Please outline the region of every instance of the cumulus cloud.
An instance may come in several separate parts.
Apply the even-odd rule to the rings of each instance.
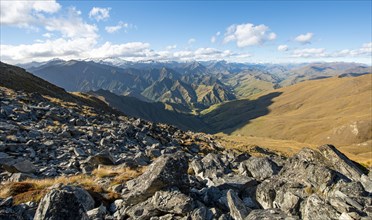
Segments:
[[[281,52],[285,51],[288,51],[289,49],[288,45],[279,45],[277,48],[278,51],[283,51]]]
[[[194,38],[190,38],[188,41],[189,46],[190,45],[196,42],[196,39]]]
[[[351,57],[364,56],[368,56],[372,58],[372,42],[367,43],[363,44],[360,48],[356,49],[345,49],[337,52],[332,55],[335,57]]]
[[[94,39],[98,38],[98,29],[96,25],[89,24],[84,21],[81,17],[81,12],[74,7],[70,7],[65,15],[60,17],[48,18],[44,18],[40,19],[44,25],[46,30],[51,32],[56,31],[62,33],[63,37],[72,38],[81,38],[79,37]]]
[[[246,24],[235,25],[235,24],[228,27],[225,33],[223,42],[226,43],[233,41],[236,41],[237,46],[241,48],[244,47],[256,45],[261,45],[268,41],[270,41],[276,39],[276,35],[274,32],[270,32],[268,27],[262,24],[260,25],[254,26],[256,25],[250,23],[246,23]]]
[[[296,41],[302,44],[307,44],[311,43],[312,37],[313,39],[314,34],[309,32],[309,33],[299,35],[295,38],[295,42]]]
[[[92,49],[89,55],[90,58],[105,57],[120,57],[124,58],[139,57],[143,57],[143,58],[147,57],[151,50],[149,49],[150,45],[149,43],[137,42],[132,42],[121,44],[112,44],[111,42],[107,42],[102,45],[102,46]]]
[[[5,62],[13,63],[24,63],[34,61],[46,61],[54,58],[58,58],[67,60],[72,59],[79,59],[115,57],[133,61],[146,60],[152,59],[161,61],[166,60],[178,60],[183,61],[194,60],[245,59],[251,55],[237,53],[227,50],[221,50],[214,48],[199,48],[195,50],[186,50],[176,51],[177,45],[169,45],[164,51],[156,51],[150,48],[150,44],[145,42],[129,42],[117,44],[110,42],[106,42],[102,44],[98,44],[99,33],[96,25],[88,23],[82,19],[82,12],[73,7],[63,9],[62,13],[55,13],[60,10],[61,6],[54,1],[47,1],[40,3],[30,1],[24,4],[15,4],[7,4],[8,1],[1,1],[1,24],[13,25],[21,27],[30,27],[33,25],[38,28],[42,28],[45,32],[39,35],[44,38],[33,41],[34,43],[16,45],[6,44],[0,44],[1,56],[1,60]],[[103,8],[93,8],[89,16],[96,20],[103,20],[109,18],[109,9],[101,10]],[[117,25],[105,27],[106,31],[112,33],[121,29],[133,27],[132,25],[120,21]],[[3,11],[6,7],[9,11],[13,10],[14,14],[8,14]],[[195,38],[190,38],[187,43],[192,44],[196,42]],[[214,36],[220,36],[219,32]]]
[[[306,48],[304,49],[297,49],[293,51],[292,56],[292,57],[299,58],[306,58],[321,57],[325,57],[329,56],[325,53],[325,49],[323,48]]]
[[[221,50],[214,48],[199,48],[195,50],[193,50],[177,51],[172,54],[168,55],[167,59],[169,60],[188,61],[197,60],[201,61],[216,60],[223,60],[238,61],[238,60],[242,61],[246,61],[246,58],[250,57],[252,55],[245,53],[235,53],[229,50]]]
[[[110,12],[111,8],[105,8],[93,7],[89,13],[89,18],[94,19],[97,21],[103,20],[107,20],[110,16]]]
[[[106,26],[105,28],[106,32],[110,33],[114,33],[120,30],[121,29],[125,28],[125,29],[130,27],[133,26],[127,23],[125,23],[121,21],[116,25],[114,26]]]
[[[331,52],[327,52],[325,48],[312,48],[298,49],[293,51],[291,57],[298,58],[331,58],[352,57],[368,57],[372,58],[372,42],[371,42],[363,44],[360,48],[354,49],[347,49]]]
[[[47,32],[42,35],[47,40],[36,40],[35,43],[30,44],[12,45],[6,44],[1,45],[1,59],[12,63],[19,62],[42,61],[50,59],[55,57],[68,59],[72,58],[76,58],[90,50],[97,44],[98,34],[98,28],[94,25],[86,23],[81,16],[81,12],[74,7],[70,7],[61,13],[52,16],[45,13],[41,14],[36,14],[32,12],[33,20],[34,18],[32,25],[37,25],[37,27],[45,29]],[[46,9],[45,3],[50,1],[43,1],[43,4],[36,4],[32,10],[44,11],[50,13],[52,13],[59,9],[58,7]],[[51,36],[55,36],[56,38],[52,40]]]
[[[360,47],[359,51],[361,54],[366,54],[370,56],[372,55],[372,42],[367,43],[363,44],[361,48]]]
[[[93,46],[94,46],[95,42],[87,40],[83,38],[73,39],[66,39],[60,38],[55,40],[47,40],[44,42],[25,45],[1,45],[1,52],[2,50],[1,58],[4,60],[12,62],[12,63],[17,62],[43,61],[56,57],[61,58],[70,59],[75,58],[79,56],[83,53],[88,50]]]
[[[60,10],[61,5],[54,0],[48,1],[0,1],[0,25],[9,25],[26,28],[32,28],[37,22],[37,17],[44,13],[48,14],[52,14]]]

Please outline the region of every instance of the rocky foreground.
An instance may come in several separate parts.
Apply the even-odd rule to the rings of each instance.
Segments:
[[[151,123],[141,120],[98,111],[92,108],[45,97],[37,94],[23,93],[0,87],[0,169],[1,173],[0,198],[0,219],[163,219],[253,219],[309,219],[313,220],[338,219],[372,219],[372,187],[371,172],[350,160],[333,146],[325,145],[316,150],[305,148],[292,157],[288,158],[263,150],[259,156],[231,150],[226,150],[215,141],[212,136],[199,133],[183,132],[171,126]]]

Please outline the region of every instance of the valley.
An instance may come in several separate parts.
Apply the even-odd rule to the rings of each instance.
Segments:
[[[144,119],[150,121],[171,124],[185,130],[200,131],[212,134],[221,134],[225,140],[252,138],[258,138],[260,141],[238,141],[242,144],[255,144],[273,149],[279,148],[285,153],[298,151],[301,147],[292,150],[281,147],[284,141],[295,141],[297,146],[309,146],[330,143],[338,145],[350,157],[367,165],[372,164],[371,134],[371,102],[366,101],[371,95],[371,67],[354,63],[320,63],[291,65],[249,64],[218,62],[194,62],[186,63],[170,62],[116,63],[105,61],[70,61],[55,60],[45,63],[25,65],[29,71],[70,91],[87,93],[127,115]],[[68,83],[59,79],[69,79]],[[76,74],[76,78],[67,74]],[[262,141],[267,139],[275,142]]]

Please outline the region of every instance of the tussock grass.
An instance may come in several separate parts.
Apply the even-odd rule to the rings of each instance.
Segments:
[[[79,186],[87,190],[97,202],[109,203],[121,197],[120,195],[107,189],[100,185],[99,185],[97,180],[104,178],[112,178],[110,185],[120,184],[137,177],[145,171],[146,167],[135,169],[111,166],[104,166],[97,169],[92,172],[92,175],[87,175],[63,176],[55,178],[35,179],[30,179],[20,182],[9,182],[5,183],[0,186],[0,198],[5,198],[13,195],[14,204],[24,203],[29,201],[38,202],[49,192],[51,186],[58,184]]]
[[[112,184],[113,185],[122,183],[135,178],[139,176],[145,172],[147,168],[148,167],[142,167],[134,170],[132,169],[128,169],[124,172],[119,173],[119,175],[118,175],[113,179]]]
[[[104,189],[94,182],[93,178],[86,175],[78,175],[76,176],[64,177],[41,179],[30,179],[20,182],[8,182],[1,186],[0,191],[0,198],[5,198],[10,196],[14,196],[14,203],[18,204],[30,201],[39,202],[40,200],[49,190],[48,188],[56,184],[73,185],[77,185],[87,189],[90,189],[94,191],[101,191]]]

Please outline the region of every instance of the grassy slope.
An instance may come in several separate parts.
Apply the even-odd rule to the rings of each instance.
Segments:
[[[232,85],[236,85],[234,87],[234,91],[237,97],[240,98],[245,98],[260,92],[273,90],[275,86],[272,82],[261,80],[249,75],[236,79],[231,79],[228,83]]]
[[[352,78],[334,78],[304,82],[288,87],[257,95],[250,99],[235,101],[214,106],[202,112],[204,120],[217,130],[211,131],[216,133],[221,132],[229,135],[252,136],[259,137],[263,139],[286,140],[293,140],[301,143],[320,144],[331,143],[363,158],[371,158],[372,138],[371,124],[372,112],[372,74]],[[242,139],[235,136],[236,139]]]

